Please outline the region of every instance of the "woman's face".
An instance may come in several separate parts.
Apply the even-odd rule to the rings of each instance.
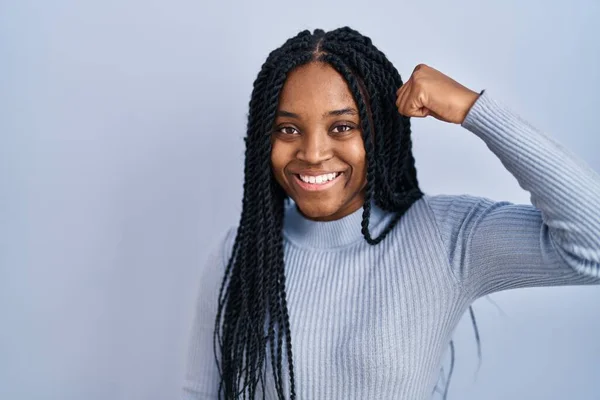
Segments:
[[[366,183],[366,161],[357,106],[343,77],[327,63],[314,62],[301,66],[289,73],[281,93],[271,141],[272,145],[271,161],[274,175],[277,181],[297,205],[301,212],[307,217],[314,220],[333,220],[341,218],[359,209],[364,201],[364,190]]]

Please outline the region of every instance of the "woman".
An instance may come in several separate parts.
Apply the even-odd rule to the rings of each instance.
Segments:
[[[330,31],[303,31],[270,54],[254,83],[247,128],[243,207],[239,226],[232,229],[211,257],[203,272],[184,392],[184,399],[243,398],[356,399],[428,399],[433,395],[444,351],[461,316],[477,298],[500,290],[523,287],[600,283],[600,177],[571,154],[484,92],[476,93],[429,66],[419,65],[404,85],[396,69],[368,38],[347,27]],[[429,116],[462,126],[482,139],[531,196],[533,207],[469,196],[425,195],[419,188],[411,149],[410,118]]]

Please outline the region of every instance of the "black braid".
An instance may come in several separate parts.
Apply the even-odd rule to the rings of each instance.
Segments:
[[[284,340],[289,377],[289,398],[296,399],[290,325],[287,305],[282,231],[286,194],[273,177],[270,164],[271,136],[281,90],[290,71],[299,66],[311,62],[326,62],[333,66],[346,80],[359,109],[367,166],[367,179],[363,209],[362,233],[368,243],[374,245],[383,240],[413,203],[423,196],[418,184],[412,151],[410,120],[398,114],[395,105],[396,91],[403,83],[398,72],[385,55],[372,44],[371,39],[345,26],[329,32],[318,29],[312,33],[306,29],[270,53],[255,80],[250,101],[247,127],[242,212],[236,236],[219,293],[214,339],[214,351],[220,375],[219,399],[255,398],[259,384],[264,394],[267,350],[270,354],[274,385],[279,399],[286,399],[286,388],[282,372]],[[378,237],[372,238],[369,229],[372,201],[383,209],[396,214]]]

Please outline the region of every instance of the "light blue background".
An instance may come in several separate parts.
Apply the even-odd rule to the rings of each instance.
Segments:
[[[303,28],[351,26],[368,35],[388,56],[407,80],[415,65],[424,61],[476,91],[485,88],[600,171],[599,91],[600,87],[600,6],[598,1],[365,1],[276,1],[220,2],[173,0],[50,1],[0,0],[0,398],[18,400],[92,400],[175,399],[183,375],[187,342],[201,267],[208,250],[237,218],[241,207],[244,123],[253,80],[269,51]],[[457,330],[457,369],[451,390],[451,399],[600,399],[600,291],[599,287],[518,290],[492,295],[502,312],[486,299],[476,302],[483,344],[483,365],[475,381],[476,362],[474,337],[466,318]],[[414,148],[421,185],[428,193],[466,193],[528,203],[529,197],[481,141],[464,129],[431,119],[413,120]]]

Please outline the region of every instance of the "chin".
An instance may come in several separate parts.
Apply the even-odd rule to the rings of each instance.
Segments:
[[[298,201],[294,201],[303,215],[310,219],[325,219],[332,216],[337,213],[340,209],[340,205],[336,202],[326,201],[312,201],[308,202]]]

